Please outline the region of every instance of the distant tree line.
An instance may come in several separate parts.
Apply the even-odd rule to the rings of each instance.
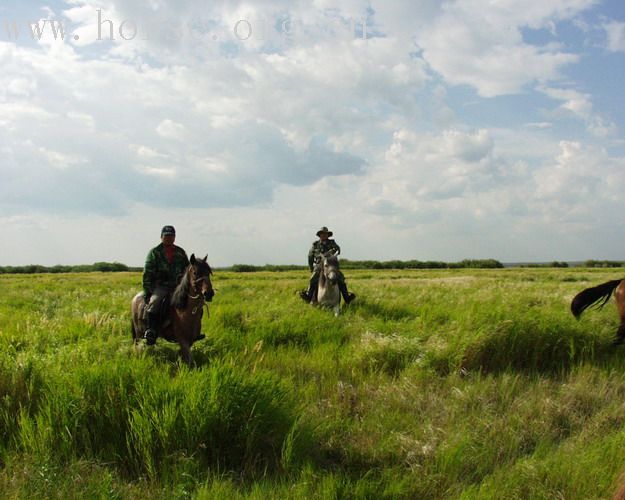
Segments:
[[[341,269],[446,269],[469,268],[504,268],[503,264],[496,260],[492,259],[472,260],[466,259],[456,263],[451,263],[435,261],[421,261],[415,260],[403,261],[399,260],[385,261],[376,261],[372,260],[358,261],[346,259],[341,259],[340,263]],[[238,272],[279,271],[304,270],[308,268],[305,266],[289,265],[262,265],[236,264],[223,270]]]
[[[502,263],[494,259],[467,259],[457,262],[427,261],[411,260],[404,261],[400,260],[383,261],[369,260],[355,261],[357,260],[341,259],[341,269],[374,269],[378,270],[425,269],[460,269],[464,268],[485,269],[496,269],[505,267]],[[14,266],[0,266],[0,274],[68,273],[93,272],[142,272],[142,267],[131,267],[118,262],[97,262],[90,265],[62,265],[48,266],[36,265]],[[229,267],[219,268],[227,271],[243,273],[248,272],[271,271],[271,272],[301,270],[307,270],[307,266],[301,265],[263,265],[235,264]],[[575,265],[580,267],[595,268],[625,267],[625,262],[621,261],[599,260],[588,260]],[[530,263],[518,265],[519,267],[538,268],[565,268],[570,266],[568,262],[558,261],[547,263]]]
[[[625,262],[620,261],[602,260],[588,260],[583,263],[583,267],[589,267],[594,268],[598,267],[600,268],[623,267],[625,264]]]
[[[522,264],[518,267],[537,268],[569,268],[569,262],[559,261],[554,261],[549,263],[530,263]]]
[[[89,272],[118,272],[139,271],[143,268],[130,267],[124,264],[116,262],[97,262],[90,265],[60,265],[50,266],[36,265],[14,266],[0,266],[0,274],[7,274],[11,273],[16,274],[53,273]]]
[[[268,264],[260,266],[256,265],[242,264],[234,264],[233,266],[227,267],[222,269],[228,271],[245,273],[246,272],[272,271],[274,272],[279,271],[283,271],[302,270],[307,269],[307,266],[299,265],[272,265]]]
[[[437,261],[425,261],[413,260],[403,261],[399,260],[383,261],[375,261],[371,260],[361,261],[353,261],[346,259],[341,259],[341,267],[344,269],[449,269],[472,268],[491,269],[504,267],[502,263],[494,259],[467,259],[453,263]]]

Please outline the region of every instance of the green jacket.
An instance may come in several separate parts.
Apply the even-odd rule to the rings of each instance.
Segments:
[[[321,256],[326,253],[332,250],[336,255],[340,254],[340,247],[333,239],[329,239],[324,242],[320,240],[314,241],[308,254],[308,265],[310,270],[312,271],[315,265],[321,260]]]
[[[174,245],[174,256],[171,264],[168,262],[164,246],[162,243],[149,251],[145,263],[143,275],[143,289],[146,294],[151,294],[157,286],[163,286],[174,290],[189,264],[189,261],[185,252],[182,248]]]

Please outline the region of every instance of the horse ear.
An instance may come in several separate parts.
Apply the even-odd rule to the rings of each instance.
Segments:
[[[208,253],[207,255],[206,253],[206,255],[202,260],[205,262],[207,262]]]
[[[190,261],[191,264],[194,265],[195,265],[196,261],[195,255],[193,254],[191,254]]]

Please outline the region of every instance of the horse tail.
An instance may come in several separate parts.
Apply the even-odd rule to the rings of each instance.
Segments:
[[[599,308],[602,308],[609,300],[613,292],[623,280],[613,280],[597,286],[586,289],[576,295],[571,302],[571,313],[578,319],[585,310],[595,305]]]

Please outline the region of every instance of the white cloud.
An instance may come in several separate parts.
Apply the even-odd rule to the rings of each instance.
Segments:
[[[550,45],[536,46],[524,42],[521,29],[525,27],[533,28],[550,27],[554,21],[569,18],[594,4],[593,0],[580,0],[569,2],[562,0],[524,2],[520,9],[518,2],[504,1],[486,3],[475,0],[460,0],[444,4],[442,13],[428,26],[423,27],[416,39],[423,52],[423,57],[433,69],[452,84],[468,84],[475,88],[481,96],[490,97],[521,92],[525,86],[534,82],[551,80],[559,76],[561,68],[579,60],[576,54],[563,52],[559,46]]]
[[[180,124],[168,119],[164,120],[157,126],[156,131],[159,136],[166,138],[180,140],[184,139],[185,135],[185,129],[184,125]]]
[[[566,89],[543,87],[541,89],[545,94],[554,99],[565,102],[560,107],[584,119],[588,119],[591,115],[593,106],[592,105],[591,96],[572,89]]]
[[[52,168],[64,170],[72,166],[86,163],[86,159],[76,155],[63,153],[42,147],[38,147],[38,151],[43,158]]]
[[[603,27],[606,33],[607,39],[607,49],[613,52],[625,52],[625,22],[611,21],[604,24]]]
[[[618,132],[618,128],[614,122],[607,118],[600,115],[593,110],[592,98],[590,94],[582,93],[573,89],[567,89],[544,87],[540,87],[541,92],[558,101],[563,101],[560,109],[577,117],[585,121],[588,132],[598,137],[605,138],[613,136]]]

